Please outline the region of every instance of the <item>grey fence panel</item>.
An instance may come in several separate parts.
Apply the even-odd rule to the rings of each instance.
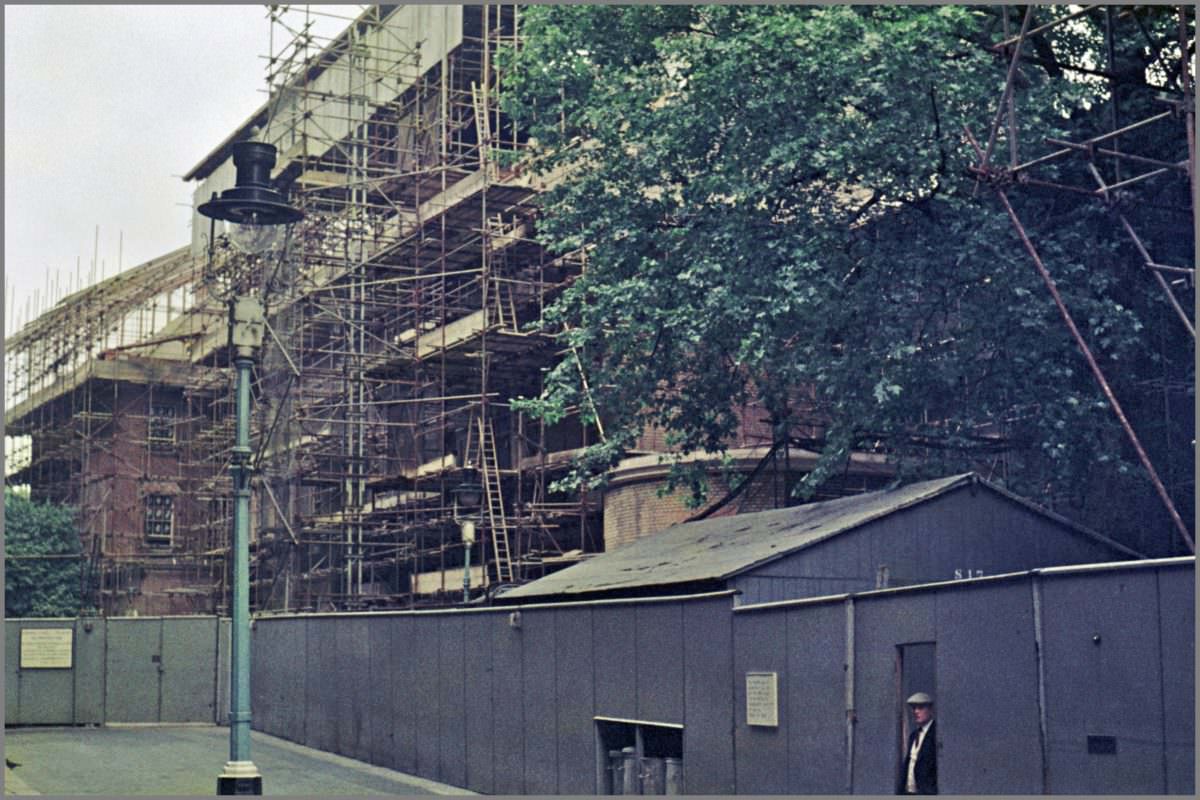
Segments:
[[[437,633],[439,644],[439,709],[437,733],[440,740],[438,780],[460,787],[466,783],[466,768],[467,750],[465,717],[468,706],[477,703],[479,698],[467,695],[464,671],[465,667],[464,624],[462,615],[438,617]]]
[[[1063,575],[1044,582],[1045,666],[1049,792],[1079,794],[1117,794],[1167,791],[1164,768],[1162,686],[1158,676],[1159,633],[1156,576],[1154,570],[1133,570],[1119,574]]]
[[[637,719],[679,724],[683,723],[683,650],[682,611],[679,603],[657,603],[637,606],[633,609],[636,627],[636,657]]]
[[[320,730],[346,724],[326,703],[361,705],[371,761],[496,794],[592,793],[598,789],[594,716],[683,723],[683,790],[692,793],[837,793],[846,789],[846,602],[840,601],[734,612],[729,597],[698,601],[606,604],[299,621],[309,659],[300,669],[309,743],[322,747]],[[1040,787],[1038,681],[1031,578],[877,594],[854,599],[854,790],[857,794],[893,792],[902,743],[903,691],[927,681],[937,696],[943,792],[1036,792]],[[1050,791],[1095,792],[1191,792],[1194,782],[1194,685],[1194,571],[1188,568],[1041,574]],[[746,672],[776,672],[779,726],[748,726],[746,716]],[[348,681],[347,670],[365,675],[366,689],[343,695],[329,684]],[[896,671],[901,646],[920,646],[907,652],[906,678]],[[255,669],[286,663],[259,658]],[[365,643],[366,657],[355,655],[356,641]],[[273,619],[258,624],[282,627],[288,621]]]
[[[555,695],[555,660],[556,640],[555,611],[547,609],[522,611],[521,632],[523,662],[522,677],[522,703],[525,709],[524,738],[524,794],[558,794],[557,779],[558,765]]]
[[[309,681],[313,680],[307,661],[308,646],[307,641],[309,629],[305,618],[274,621],[267,626],[281,632],[274,640],[270,660],[277,670],[269,679],[272,689],[269,699],[272,717],[276,722],[274,734],[296,742],[306,741],[308,734],[306,723],[306,702]]]
[[[256,619],[251,630],[251,661],[252,665],[251,684],[252,728],[279,736],[286,725],[284,718],[285,710],[289,703],[288,690],[297,688],[289,685],[287,670],[288,643],[294,628],[284,624],[265,624]],[[287,738],[302,736],[302,731],[290,733]]]
[[[109,722],[155,722],[159,720],[161,693],[161,646],[162,620],[158,618],[110,618],[107,623],[107,666],[106,708]]]
[[[886,595],[859,599],[855,604],[855,686],[857,721],[855,728],[853,789],[854,793],[885,794],[894,792],[903,744],[901,740],[901,718],[905,711],[897,671],[897,647],[901,644],[936,641],[934,592],[922,593]]]
[[[802,794],[842,794],[847,786],[846,707],[847,660],[846,653],[846,604],[828,603],[787,611],[767,612],[774,616],[776,626],[781,629],[786,623],[788,693],[780,699],[781,712],[788,719],[788,792]]]
[[[1195,576],[1192,570],[1173,569],[1159,571],[1160,638],[1162,643],[1161,679],[1164,693],[1164,734],[1166,746],[1167,793],[1195,795]]]
[[[393,768],[412,773],[416,772],[417,724],[417,708],[428,699],[414,691],[415,654],[416,620],[413,616],[404,616],[395,620],[392,645],[393,677],[392,695],[394,752],[392,762]]]
[[[215,617],[119,618],[86,617],[6,620],[6,725],[51,725],[177,722],[214,722],[220,657]],[[21,629],[51,628],[71,631],[71,667],[20,668]]]
[[[595,703],[597,715],[633,719],[637,717],[636,696],[637,669],[635,652],[636,636],[634,605],[598,606],[593,609],[593,648],[596,680]]]
[[[285,633],[282,626],[263,626],[255,619],[251,624],[250,643],[251,675],[250,688],[250,700],[252,712],[251,728],[273,734],[281,724],[277,716],[278,703],[274,702],[272,695],[278,690],[280,678],[279,671],[280,666],[274,657],[278,650],[278,639]]]
[[[215,617],[176,617],[162,620],[161,669],[161,701],[159,718],[160,722],[216,722],[216,660],[217,626]]]
[[[555,705],[557,712],[557,760],[559,768],[557,793],[565,795],[588,795],[597,793],[595,770],[596,750],[594,723],[594,696],[592,610],[586,606],[555,611],[555,660],[556,673],[554,687]]]
[[[787,643],[783,615],[753,613],[736,616],[734,630],[734,696],[735,756],[737,767],[737,794],[775,794],[788,792],[788,732],[790,723],[783,700],[791,692],[787,664]],[[777,682],[778,712],[778,725],[772,727],[747,725],[747,704],[746,675],[753,672],[775,673]]]
[[[938,595],[937,616],[938,695],[936,709],[939,750],[939,791],[954,794],[1036,794],[1042,791],[1042,757],[1039,743],[1038,670],[1031,583],[1026,580],[968,586]]]
[[[102,618],[88,618],[75,621],[74,682],[74,696],[75,700],[74,717],[75,724],[103,724],[105,720],[105,693],[106,627]]]
[[[37,668],[20,666],[20,630],[65,629],[74,630],[74,620],[54,619],[47,618],[8,623],[6,629],[17,628],[17,634],[11,656],[5,657],[16,663],[17,706],[19,713],[18,724],[33,725],[68,725],[74,723],[74,701],[76,658],[76,637],[72,632],[72,668]]]
[[[734,778],[734,742],[731,724],[735,717],[732,679],[733,671],[733,623],[730,597],[683,603],[684,687],[684,791],[695,794],[732,794],[736,790]]]
[[[525,709],[522,701],[523,673],[522,647],[524,634],[522,628],[514,628],[507,625],[494,625],[492,629],[494,738],[494,790],[496,794],[511,795],[524,793]]]
[[[367,709],[366,730],[368,752],[365,759],[371,763],[389,767],[393,767],[394,741],[393,719],[395,714],[393,688],[393,635],[396,619],[389,617],[371,618],[367,631],[370,660],[369,670],[371,679],[364,701]]]
[[[339,679],[336,670],[336,646],[335,631],[338,620],[331,618],[309,618],[306,639],[308,674],[306,689],[306,702],[307,716],[305,728],[305,744],[330,752],[336,752],[336,699],[332,690],[332,682]]]
[[[464,617],[464,628],[466,707],[465,729],[467,754],[465,787],[482,793],[492,793],[494,789],[493,696],[496,687],[492,656],[492,627],[507,626],[505,614],[474,614]]]
[[[421,616],[416,619],[415,635],[412,648],[415,660],[412,665],[413,691],[417,732],[416,739],[416,774],[436,781],[438,775],[440,754],[439,729],[439,709],[440,699],[439,684],[440,670],[439,661],[438,620],[436,616]]]
[[[339,620],[335,630],[336,652],[335,661],[336,673],[327,690],[336,697],[336,708],[338,753],[348,757],[363,760],[369,758],[365,716],[369,711],[366,701],[367,691],[371,681],[367,617],[346,617]]]
[[[20,624],[13,621],[6,621],[5,630],[5,725],[21,725],[20,712],[19,642],[20,638]]]

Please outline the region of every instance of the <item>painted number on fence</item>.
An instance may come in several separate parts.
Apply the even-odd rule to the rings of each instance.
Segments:
[[[20,639],[20,667],[24,669],[33,668],[72,668],[72,642],[73,630],[68,628],[62,629],[22,629]]]
[[[776,672],[747,672],[746,677],[746,701],[747,725],[778,727],[778,709],[777,676]]]

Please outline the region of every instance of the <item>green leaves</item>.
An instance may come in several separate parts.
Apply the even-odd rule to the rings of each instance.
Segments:
[[[588,247],[587,269],[545,315],[570,352],[547,376],[543,397],[518,405],[555,421],[573,407],[601,421],[608,439],[589,450],[573,479],[578,486],[598,479],[651,423],[670,431],[680,453],[722,449],[734,439],[747,403],[758,415],[781,422],[776,435],[801,441],[815,427],[822,460],[801,487],[809,492],[840,468],[852,450],[881,451],[904,469],[935,473],[970,468],[1001,451],[1010,453],[1016,489],[1037,491],[1050,473],[1069,483],[1102,454],[1120,464],[1110,416],[1007,218],[964,175],[976,157],[960,136],[964,126],[987,132],[1007,66],[985,50],[982,27],[997,11],[957,7],[721,6],[534,6],[524,13],[524,47],[510,59],[503,96],[507,111],[539,141],[536,170],[569,166],[566,178],[541,197],[540,239],[555,253]],[[1148,330],[1160,322],[1146,284],[1127,281],[1114,263],[1122,246],[1098,203],[1029,193],[1015,200],[1070,306],[1105,359],[1150,364]],[[1095,86],[1052,84],[1039,69],[1022,69],[1022,137],[1026,142],[1094,124],[1085,113],[1072,123],[1053,108],[1098,100]]]
[[[78,613],[80,600],[80,545],[74,522],[73,509],[48,503],[37,503],[6,488],[5,495],[5,612],[8,617],[74,616]]]

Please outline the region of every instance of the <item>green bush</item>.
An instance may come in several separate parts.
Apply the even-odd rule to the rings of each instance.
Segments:
[[[12,617],[76,616],[80,603],[81,548],[75,525],[74,509],[57,504],[35,502],[6,488],[4,525],[5,541],[5,616]]]

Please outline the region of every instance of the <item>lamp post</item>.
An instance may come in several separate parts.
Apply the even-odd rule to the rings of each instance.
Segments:
[[[471,549],[475,541],[475,525],[480,516],[483,489],[478,480],[477,471],[468,464],[464,469],[463,479],[453,491],[453,515],[459,526],[464,547],[463,600],[464,604],[469,602],[470,590],[470,559]]]
[[[229,297],[229,343],[236,368],[236,438],[231,461],[234,507],[231,549],[233,561],[232,654],[230,698],[230,758],[218,778],[217,795],[262,795],[262,777],[250,756],[250,672],[249,563],[250,447],[249,434],[251,369],[265,333],[265,316],[260,300],[249,296]],[[247,229],[233,239],[241,239],[243,248],[268,239],[254,235],[257,228],[289,224],[304,216],[270,186],[270,172],[275,162],[274,145],[246,141],[232,145],[236,176],[235,185],[198,207],[197,211],[215,221],[219,219]]]

